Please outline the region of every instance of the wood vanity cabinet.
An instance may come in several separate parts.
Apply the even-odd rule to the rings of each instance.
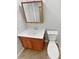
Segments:
[[[39,29],[41,30],[37,29],[39,30],[31,29],[32,30],[28,29],[18,34],[18,36],[24,48],[29,48],[35,50],[43,50],[45,43],[45,39],[44,41],[45,37],[45,29]]]
[[[45,44],[44,39],[33,38],[23,37],[19,37],[22,44],[24,48],[28,48],[36,50],[42,50],[43,49]]]

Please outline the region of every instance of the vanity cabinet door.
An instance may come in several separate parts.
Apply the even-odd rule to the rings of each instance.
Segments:
[[[32,48],[32,43],[31,45],[30,39],[28,39],[24,37],[20,37],[20,39],[24,48]]]
[[[24,48],[29,48],[35,50],[43,50],[45,43],[43,39],[30,38],[24,37],[20,37],[21,42]]]
[[[32,45],[32,49],[37,50],[42,50],[44,47],[44,40],[40,39],[42,40],[38,39],[34,39],[32,40],[31,41]]]

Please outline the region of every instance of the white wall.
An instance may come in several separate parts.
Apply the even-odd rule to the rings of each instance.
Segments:
[[[20,1],[21,0],[18,0],[17,3],[17,29],[18,33],[19,33],[26,29],[26,24],[24,20],[23,21],[24,17],[21,15],[23,14],[22,10],[19,5]],[[19,42],[19,38],[17,38],[17,53],[18,55],[23,48],[20,41]]]
[[[57,38],[58,43],[60,44],[61,38],[61,0],[44,0],[44,9],[45,13],[44,11],[45,18],[44,16],[45,20],[45,28],[49,29],[53,29],[54,31],[54,29],[59,31],[59,34]]]

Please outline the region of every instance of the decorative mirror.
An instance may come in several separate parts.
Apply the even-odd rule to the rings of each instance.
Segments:
[[[24,12],[27,24],[28,23],[42,23],[43,21],[43,4],[42,0],[22,0],[22,2],[21,2]]]

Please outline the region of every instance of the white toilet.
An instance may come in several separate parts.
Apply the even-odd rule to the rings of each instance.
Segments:
[[[48,36],[49,40],[48,46],[47,49],[48,54],[49,58],[50,59],[59,59],[59,51],[58,46],[57,46],[55,41],[58,33],[58,31],[47,31]]]

